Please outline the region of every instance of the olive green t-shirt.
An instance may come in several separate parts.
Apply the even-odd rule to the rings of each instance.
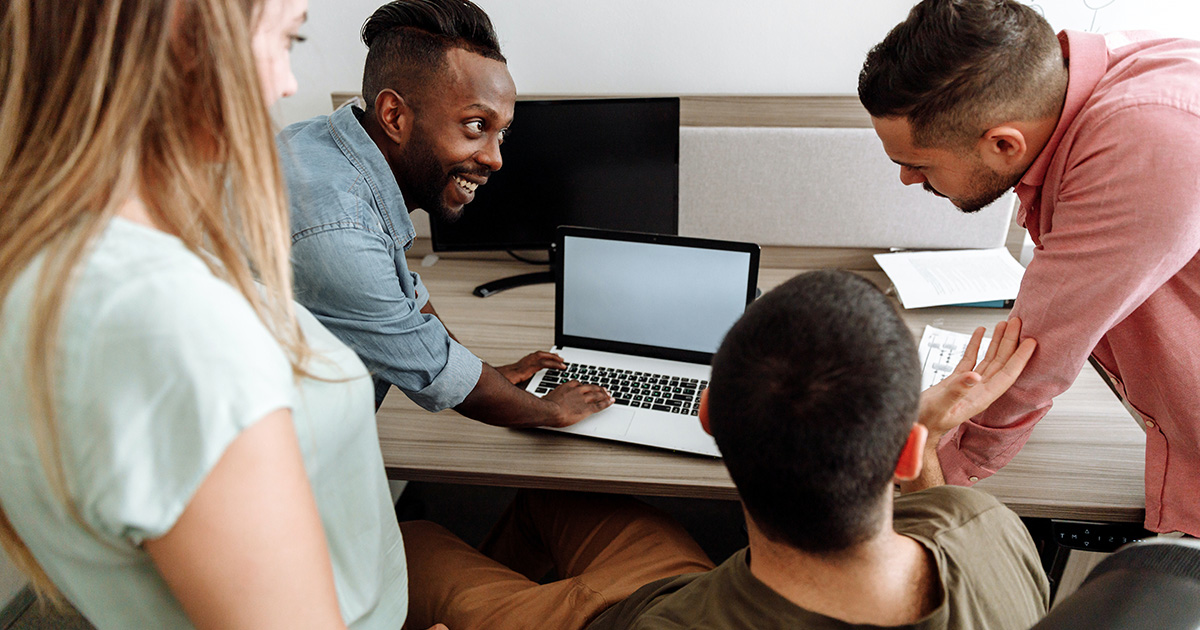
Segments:
[[[1035,547],[1024,525],[1014,513],[985,492],[945,485],[900,497],[895,501],[894,530],[918,541],[933,553],[944,598],[936,609],[917,623],[900,627],[927,630],[954,629],[1025,630],[1038,621],[1047,610],[1050,589]],[[824,629],[861,628],[802,608],[790,602],[754,577],[748,567],[749,548],[742,550],[711,571],[668,578],[647,584],[622,602],[614,605],[589,625],[587,630],[699,628],[714,629],[742,629],[801,628]]]

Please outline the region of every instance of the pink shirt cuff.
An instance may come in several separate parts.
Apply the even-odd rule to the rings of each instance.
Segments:
[[[980,480],[991,476],[995,471],[987,469],[976,464],[972,461],[959,449],[958,440],[958,430],[944,436],[938,447],[938,457],[946,483],[959,486],[971,486]]]

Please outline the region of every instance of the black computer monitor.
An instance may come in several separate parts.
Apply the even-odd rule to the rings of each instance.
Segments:
[[[513,125],[502,147],[503,165],[476,194],[456,222],[431,221],[433,251],[475,251],[550,250],[557,226],[568,225],[675,235],[678,231],[679,98],[606,98],[602,99],[526,100],[516,102]]]

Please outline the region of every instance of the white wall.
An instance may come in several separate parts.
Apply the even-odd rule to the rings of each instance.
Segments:
[[[855,92],[857,74],[866,51],[909,11],[912,0],[623,0],[477,0],[494,22],[519,91],[526,94],[830,94]],[[285,124],[330,111],[329,92],[359,90],[365,48],[357,38],[361,24],[385,0],[310,0],[309,24],[301,30],[310,40],[295,47],[293,64],[300,84],[300,94],[280,103],[276,119]],[[1055,28],[1100,31],[1147,28],[1200,39],[1200,4],[1192,0],[1038,0],[1029,3],[1041,10]]]

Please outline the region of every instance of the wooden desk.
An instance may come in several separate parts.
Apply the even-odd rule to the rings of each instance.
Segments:
[[[378,414],[380,440],[389,477],[396,479],[735,500],[736,490],[719,460],[545,431],[501,429],[467,419],[450,410],[430,415],[393,388]],[[1024,449],[1000,472],[978,484],[1023,516],[1084,520],[1138,522],[1143,521],[1144,434],[1091,368],[1086,366],[1074,386],[1056,400],[1053,409],[1036,427]],[[419,255],[410,257],[410,266],[420,273],[443,320],[465,346],[493,365],[509,364],[530,352],[553,346],[553,285],[516,288],[484,299],[473,296],[470,290],[483,282],[532,270],[529,265],[501,260],[445,259],[430,267],[421,267]],[[961,332],[1000,320],[1006,312],[995,309],[935,308],[904,312],[906,320],[918,339],[926,324]],[[805,257],[793,251],[764,256],[764,261],[785,260],[791,269],[763,268],[759,285],[766,291],[794,275]],[[887,282],[883,273],[861,272],[879,284]],[[824,266],[827,255],[810,266]]]

